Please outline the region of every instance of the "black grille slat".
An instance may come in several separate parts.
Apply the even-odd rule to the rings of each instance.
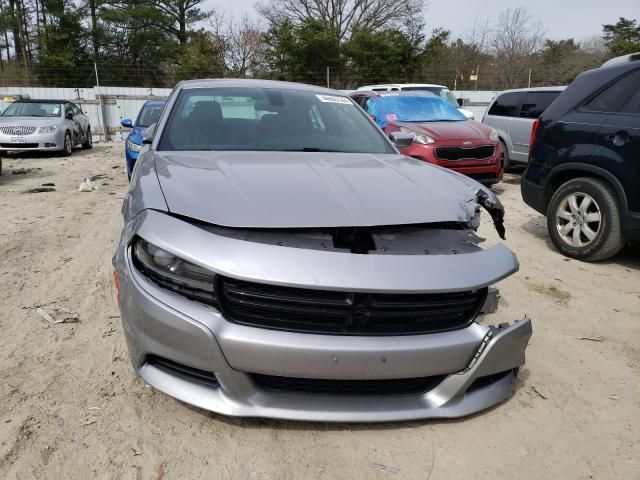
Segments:
[[[253,283],[218,276],[215,289],[221,310],[226,319],[235,323],[255,327],[305,333],[352,335],[401,335],[431,333],[466,327],[476,317],[487,295],[487,288],[472,291],[434,294],[374,294],[304,289]]]
[[[461,147],[438,147],[434,148],[436,157],[442,160],[455,161],[466,159],[475,160],[481,160],[491,158],[495,152],[494,146],[490,145],[480,146],[467,148]]]
[[[339,380],[313,379],[273,376],[258,374],[251,374],[251,378],[259,388],[276,393],[357,396],[374,396],[378,395],[387,397],[391,395],[418,395],[426,393],[436,387],[446,376],[436,376],[402,379],[370,380]]]
[[[0,146],[3,148],[9,149],[13,148],[17,149],[36,148],[38,148],[39,144],[37,143],[0,143]]]
[[[146,359],[147,363],[159,369],[176,376],[192,381],[205,384],[211,387],[219,387],[219,383],[215,375],[211,372],[191,367],[160,357],[153,355],[149,355]]]

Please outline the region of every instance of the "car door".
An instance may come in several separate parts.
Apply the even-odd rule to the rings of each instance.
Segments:
[[[73,104],[69,103],[64,104],[65,117],[67,121],[68,126],[72,133],[73,145],[77,144],[81,142],[80,124],[79,117],[75,113],[73,108]]]
[[[509,127],[509,133],[513,146],[510,160],[525,163],[528,161],[531,131],[534,122],[542,113],[557,97],[560,92],[554,91],[528,91],[524,93],[519,112],[517,117],[512,118]]]
[[[77,118],[82,132],[85,134],[89,127],[89,122],[88,118],[77,104],[71,104],[74,112],[74,118]]]
[[[483,119],[484,123],[496,129],[501,139],[503,139],[507,147],[507,152],[510,159],[513,159],[513,145],[509,135],[509,129],[512,119],[518,115],[520,108],[522,92],[505,92],[498,96],[491,105],[487,113]]]
[[[626,192],[629,210],[640,213],[640,68],[622,77],[585,105],[583,109],[601,111],[605,116],[599,132],[593,161],[606,168],[617,177]]]

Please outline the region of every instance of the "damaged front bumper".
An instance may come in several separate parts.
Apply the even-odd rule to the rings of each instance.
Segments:
[[[226,415],[341,422],[393,421],[426,418],[467,416],[501,402],[514,393],[518,368],[524,364],[525,349],[532,332],[531,321],[526,317],[510,325],[492,327],[473,322],[464,328],[428,334],[385,336],[349,336],[314,334],[256,328],[227,321],[218,309],[198,303],[158,287],[132,265],[129,243],[135,235],[221,275],[262,283],[316,289],[395,293],[447,292],[490,286],[518,269],[516,257],[502,245],[472,253],[457,255],[356,255],[267,245],[218,236],[190,224],[158,212],[145,211],[125,230],[114,261],[120,286],[122,320],[133,366],[146,383],[184,402]],[[336,394],[271,388],[272,384],[328,382],[344,383],[400,381],[434,379],[430,387],[423,392],[406,394]],[[495,310],[498,293],[492,289],[484,304],[484,314]]]

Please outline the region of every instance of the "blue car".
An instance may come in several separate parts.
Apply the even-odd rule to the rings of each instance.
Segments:
[[[139,113],[134,125],[131,119],[124,119],[120,122],[123,127],[132,129],[127,138],[125,144],[125,153],[128,177],[130,178],[142,145],[142,140],[147,128],[158,120],[166,102],[163,100],[150,100],[145,102]]]

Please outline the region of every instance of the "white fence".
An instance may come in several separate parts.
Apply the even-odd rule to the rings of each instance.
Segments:
[[[144,102],[150,99],[166,98],[172,89],[162,88],[108,87],[92,88],[58,88],[36,87],[0,87],[0,111],[17,98],[44,99],[58,99],[72,101],[80,106],[89,117],[93,133],[97,136],[104,138],[105,131],[104,126],[106,125],[106,133],[113,140],[123,140],[129,130],[120,127],[120,120],[127,118],[135,119]]]
[[[106,125],[106,133],[111,140],[123,140],[128,131],[120,126],[120,120],[127,118],[135,119],[143,103],[150,99],[166,98],[170,93],[172,89],[164,88],[108,87],[92,88],[59,88],[37,87],[0,87],[0,112],[16,98],[47,99],[57,99],[73,101],[89,115],[93,133],[100,136],[104,139]],[[474,113],[476,119],[480,120],[489,103],[498,92],[494,91],[455,91],[453,95],[464,100],[464,107]]]

